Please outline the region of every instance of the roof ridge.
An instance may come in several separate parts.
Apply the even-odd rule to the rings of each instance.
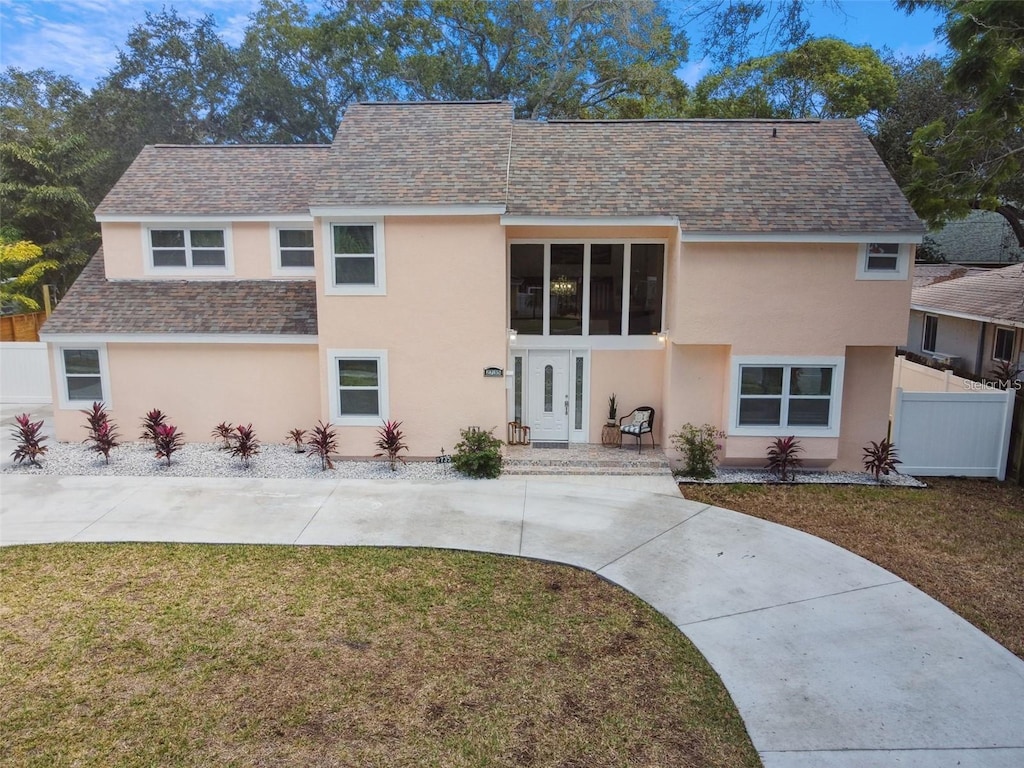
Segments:
[[[594,119],[562,118],[542,120],[517,120],[518,123],[559,124],[623,124],[638,123],[642,124],[663,123],[681,123],[736,124],[740,123],[761,124],[817,124],[825,122],[839,122],[831,120],[824,120],[813,118],[794,118],[790,119],[782,118],[638,118],[620,119],[602,118]]]
[[[512,101],[501,99],[487,99],[475,100],[469,99],[467,100],[414,100],[416,101],[404,100],[360,101],[355,103],[362,106],[443,106],[476,105],[494,104],[511,105]]]
[[[289,149],[293,148],[310,149],[331,148],[331,144],[294,143],[290,144],[262,144],[258,143],[250,144],[182,144],[156,143],[156,144],[145,145],[152,148],[171,149],[254,149],[272,148]]]

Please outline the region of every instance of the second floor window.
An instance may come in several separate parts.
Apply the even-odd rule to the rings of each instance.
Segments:
[[[308,269],[314,267],[314,256],[313,233],[312,229],[277,229],[279,265],[280,269]]]
[[[152,262],[154,268],[199,268],[206,267],[225,268],[227,263],[224,229],[200,229],[153,229],[149,230]]]

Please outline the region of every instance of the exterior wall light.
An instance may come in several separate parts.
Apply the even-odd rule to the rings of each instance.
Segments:
[[[666,328],[658,333],[658,340],[663,343],[667,341],[670,331]]]
[[[508,329],[507,332],[508,336],[508,340],[510,344],[515,344],[517,339],[517,329]]]

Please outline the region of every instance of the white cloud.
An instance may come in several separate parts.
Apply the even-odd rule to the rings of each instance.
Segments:
[[[697,61],[689,62],[682,67],[677,73],[682,80],[692,87],[707,73],[711,66],[710,60],[706,57]]]

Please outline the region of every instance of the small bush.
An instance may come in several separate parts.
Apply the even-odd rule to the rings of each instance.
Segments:
[[[402,422],[387,420],[378,430],[378,439],[375,446],[382,452],[374,454],[374,458],[384,457],[389,463],[391,471],[396,471],[396,461],[406,461],[398,453],[403,450],[408,450],[408,446],[404,442],[404,434],[400,428]]]
[[[171,456],[183,446],[183,433],[179,432],[175,426],[166,424],[162,424],[155,427],[155,432],[156,436],[154,442],[156,450],[156,457],[166,459],[168,467],[171,465]]]
[[[311,430],[306,440],[306,444],[314,456],[320,458],[323,472],[334,467],[329,455],[337,450],[337,440],[334,427],[321,421]]]
[[[15,450],[11,454],[16,463],[20,464],[26,461],[35,466],[42,467],[38,459],[48,451],[48,446],[42,445],[47,438],[40,434],[44,421],[32,422],[28,413],[24,413],[15,417],[17,425],[11,432],[12,436],[17,442]]]
[[[287,436],[287,440],[293,443],[295,453],[305,453],[304,443],[304,439],[307,433],[305,429],[295,428],[288,432]]]
[[[92,406],[89,410],[84,409],[79,412],[86,416],[87,423],[85,428],[91,432],[95,431],[103,424],[109,422],[109,415],[103,402],[93,402]]]
[[[718,460],[718,453],[723,447],[721,442],[726,436],[723,431],[709,424],[705,424],[700,427],[687,423],[676,433],[670,436],[672,443],[684,456],[684,471],[687,477],[706,479],[714,476]]]
[[[244,467],[248,468],[251,457],[260,452],[260,444],[251,424],[244,426],[238,425],[229,439],[225,440],[227,450],[234,456],[240,458]]]
[[[211,436],[221,441],[220,450],[228,450],[232,447],[232,443],[236,436],[234,430],[234,426],[228,422],[222,422],[215,426],[211,433]]]
[[[94,451],[102,455],[108,465],[110,452],[120,444],[116,424],[111,422],[104,403],[100,402],[94,402],[91,409],[79,411],[86,416],[88,435],[84,442],[90,443],[89,450]]]
[[[792,479],[793,469],[802,465],[802,461],[795,455],[803,451],[800,441],[793,436],[783,438],[776,438],[770,445],[767,452],[769,461],[766,468],[779,477],[782,482]]]
[[[501,441],[493,436],[493,427],[489,432],[474,428],[460,429],[461,441],[456,444],[452,458],[452,462],[456,470],[471,478],[496,478],[501,474],[502,466]]]
[[[884,474],[887,476],[891,473],[900,474],[895,465],[902,463],[899,459],[895,446],[888,439],[884,439],[880,442],[870,441],[869,445],[864,447],[863,452],[864,470],[872,473],[876,482],[880,481],[880,476]]]
[[[156,444],[158,434],[157,429],[167,423],[167,415],[158,409],[153,409],[146,414],[142,421],[143,431],[139,439],[148,441]]]

